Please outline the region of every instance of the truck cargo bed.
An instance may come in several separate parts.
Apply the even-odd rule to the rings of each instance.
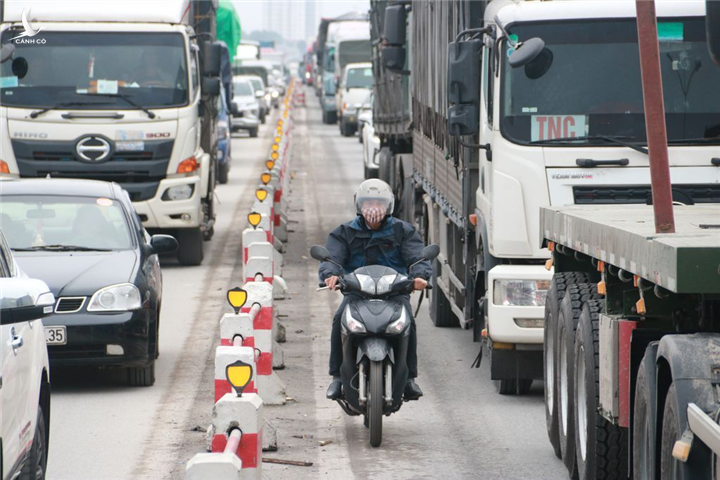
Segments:
[[[544,239],[561,244],[642,277],[675,293],[720,293],[720,206],[675,206],[676,234],[656,234],[652,206],[596,206],[542,207],[541,212],[541,224]]]

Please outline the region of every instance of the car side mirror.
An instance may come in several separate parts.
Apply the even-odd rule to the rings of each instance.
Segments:
[[[13,55],[15,51],[15,44],[9,43],[4,45],[0,46],[0,63],[3,63],[9,60]]]
[[[55,302],[55,298],[46,283],[41,280],[24,278],[0,278],[0,325],[8,325],[40,319],[53,313]]]
[[[394,45],[398,45],[403,46],[406,42],[406,14],[405,5],[397,5],[389,6],[385,9],[384,26],[383,36],[387,44]]]
[[[713,60],[716,64],[720,65],[720,2],[716,2],[715,0],[706,0],[706,34],[709,52]]]
[[[173,236],[161,234],[156,234],[151,237],[150,242],[153,252],[159,255],[174,253],[179,247],[177,240]]]
[[[481,77],[480,69],[482,58],[482,48],[483,44],[480,39],[449,43],[448,47],[448,102],[452,104],[479,104],[480,79]]]
[[[219,96],[221,92],[221,86],[220,79],[216,77],[203,77],[201,85],[202,94],[205,96],[214,97]]]
[[[202,74],[206,77],[217,77],[221,75],[221,71],[222,45],[217,42],[204,42],[201,44],[202,62]]]

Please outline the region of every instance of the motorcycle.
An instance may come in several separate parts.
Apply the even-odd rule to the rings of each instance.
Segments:
[[[398,411],[404,402],[403,393],[408,380],[407,355],[412,312],[400,296],[413,292],[413,279],[386,266],[370,265],[340,276],[337,284],[341,293],[352,296],[341,317],[342,345],[343,360],[341,368],[342,396],[337,401],[346,414],[353,416],[364,415],[364,425],[370,430],[370,445],[378,448],[382,441],[382,418]],[[313,246],[309,252],[315,260],[331,262],[342,269],[343,267],[332,259],[329,252],[323,246]],[[408,268],[409,274],[419,262],[435,259],[439,253],[438,245],[429,245],[422,250],[420,259]],[[322,284],[320,290],[328,288]]]

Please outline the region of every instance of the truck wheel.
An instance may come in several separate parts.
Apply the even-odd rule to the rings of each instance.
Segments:
[[[392,186],[393,184],[392,180],[393,162],[393,155],[391,151],[388,147],[383,147],[378,154],[379,156],[379,161],[378,178],[384,181]]]
[[[449,301],[442,290],[438,287],[438,273],[441,268],[439,263],[436,259],[433,263],[433,275],[431,279],[432,288],[429,295],[430,303],[429,308],[431,320],[436,327],[454,327],[459,325],[458,321],[451,309]]]
[[[194,228],[190,229],[177,229],[176,236],[179,244],[179,248],[177,254],[178,261],[183,265],[192,266],[196,266],[201,264],[204,258],[203,245],[203,235],[200,228]]]
[[[258,127],[254,127],[256,128],[251,128],[249,131],[249,135],[251,138],[255,138],[258,137]]]
[[[327,116],[328,122],[328,124],[336,124],[338,121],[338,116],[337,112],[328,112]]]
[[[576,478],[577,474],[575,443],[575,421],[574,417],[575,409],[574,397],[575,361],[575,340],[577,327],[584,303],[590,300],[601,300],[602,298],[597,292],[597,286],[593,283],[577,283],[568,286],[559,311],[556,344],[558,348],[558,401],[559,435],[561,456],[572,478]]]
[[[382,424],[385,402],[383,392],[384,377],[383,376],[383,363],[378,361],[374,361],[370,363],[369,397],[367,410],[369,418],[370,441],[371,447],[379,447],[382,442]]]
[[[672,451],[675,443],[680,437],[680,432],[678,428],[678,418],[677,395],[675,384],[673,383],[668,391],[665,401],[662,425],[661,450],[660,467],[660,480],[673,480],[682,478],[677,460],[672,455]]]
[[[500,395],[523,395],[528,393],[531,387],[533,380],[531,379],[502,379],[496,381],[496,389]]]
[[[347,137],[349,137],[354,133],[351,128],[348,124],[345,119],[341,119],[340,122],[340,128],[342,136]]]
[[[23,466],[20,479],[45,479],[47,463],[47,442],[46,427],[43,409],[38,405],[37,412],[36,425],[33,440],[27,460]]]
[[[555,341],[560,305],[564,297],[568,285],[578,283],[587,283],[590,279],[588,274],[580,272],[562,272],[554,275],[548,292],[545,309],[543,338],[544,342],[543,356],[544,368],[544,386],[546,422],[548,437],[557,457],[561,458],[559,439],[559,431],[557,399],[557,351]]]
[[[127,382],[129,386],[140,386],[144,387],[151,386],[155,383],[155,360],[152,360],[148,365],[139,367],[131,367],[127,368]]]
[[[603,311],[603,300],[590,300],[585,303],[577,326],[575,345],[575,439],[578,476],[579,480],[604,479],[625,479],[628,475],[628,454],[626,429],[613,425],[598,413],[599,399],[599,316]]]
[[[642,361],[636,379],[636,386],[633,417],[633,470],[635,478],[646,479],[655,479],[655,440],[656,436],[655,415],[651,408],[651,397],[655,392],[650,387],[646,367],[646,361]]]

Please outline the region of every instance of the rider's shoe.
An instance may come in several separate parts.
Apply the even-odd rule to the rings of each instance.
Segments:
[[[404,394],[404,400],[416,400],[423,396],[423,392],[415,381],[415,380],[411,378],[408,381],[405,387]]]
[[[341,398],[341,393],[342,385],[340,377],[333,377],[333,380],[329,386],[327,390],[326,396],[328,399],[335,400]]]

